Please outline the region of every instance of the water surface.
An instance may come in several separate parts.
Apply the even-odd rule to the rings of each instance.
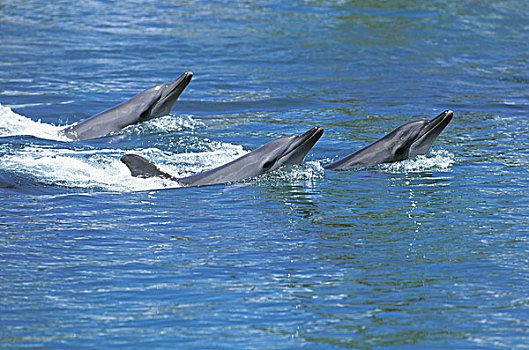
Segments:
[[[529,341],[529,279],[528,120],[529,6],[522,1],[467,2],[359,1],[228,2],[224,1],[18,2],[0,5],[0,342],[2,347],[91,348],[394,348],[524,348]],[[118,158],[128,152],[141,154],[175,176],[186,176],[225,163],[281,135],[303,132],[316,125],[326,130],[303,165],[234,184],[187,189],[162,179],[134,179]],[[70,142],[57,135],[59,130],[123,101],[153,84],[172,81],[184,71],[194,71],[194,77],[169,116],[130,127],[112,136],[84,142]],[[449,108],[456,114],[427,156],[361,171],[323,171],[323,166],[369,143],[409,120],[433,117]]]

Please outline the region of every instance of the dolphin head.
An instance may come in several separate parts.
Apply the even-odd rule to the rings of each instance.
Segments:
[[[295,164],[300,164],[308,152],[323,134],[323,129],[319,127],[313,127],[302,135],[296,134],[280,137],[273,140],[247,154],[228,163],[214,169],[184,178],[178,179],[179,182],[188,185],[201,185],[232,182],[260,175],[267,172],[275,170],[284,165]]]
[[[451,120],[453,116],[453,111],[447,110],[431,120],[418,120],[409,122],[398,127],[388,134],[366,147],[324,167],[326,169],[348,169],[366,167],[384,163],[400,161],[427,153],[438,136]]]
[[[142,121],[148,120],[169,114],[179,96],[190,82],[193,75],[193,72],[186,72],[171,83],[164,83],[156,85],[143,91],[140,95],[144,95],[147,103],[146,107],[141,117]]]
[[[374,145],[380,143],[378,148],[382,150],[381,145],[386,145],[389,159],[385,162],[399,161],[414,157],[418,155],[423,155],[427,153],[438,136],[451,120],[453,116],[453,112],[449,110],[443,112],[431,120],[418,120],[409,122],[402,125],[397,128],[390,133],[379,140]]]
[[[324,130],[320,127],[314,127],[303,134],[296,134],[280,137],[269,142],[250,153],[258,162],[257,166],[259,173],[263,173],[275,170],[284,165],[295,164],[300,164],[303,160],[309,151],[320,138]]]

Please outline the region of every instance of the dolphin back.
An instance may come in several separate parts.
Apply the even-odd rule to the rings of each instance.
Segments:
[[[264,172],[258,165],[259,163],[259,158],[256,153],[257,149],[230,162],[210,170],[182,178],[177,179],[179,182],[187,186],[199,186],[219,184],[233,182],[260,175]]]

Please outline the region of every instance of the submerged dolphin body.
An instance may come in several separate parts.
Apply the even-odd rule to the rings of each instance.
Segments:
[[[451,120],[453,116],[453,111],[447,110],[431,120],[418,120],[407,123],[400,126],[388,134],[366,147],[324,167],[326,169],[350,169],[367,167],[379,164],[400,161],[427,153],[438,136]]]
[[[319,127],[314,127],[301,135],[297,134],[281,137],[271,141],[266,144],[247,154],[226,164],[211,170],[183,178],[176,178],[166,173],[161,171],[154,165],[144,158],[133,154],[126,154],[120,159],[131,171],[132,176],[145,178],[152,177],[160,177],[174,180],[185,186],[201,186],[226,183],[241,180],[252,177],[271,171],[275,170],[284,165],[293,164],[300,164],[306,155],[323,134],[323,129]]]
[[[185,72],[173,82],[168,84],[164,83],[156,85],[145,90],[128,100],[77,124],[69,126],[62,130],[62,133],[71,139],[77,141],[97,138],[105,136],[112,132],[118,131],[127,126],[162,116],[167,115],[182,92],[190,82],[192,77],[192,72]]]

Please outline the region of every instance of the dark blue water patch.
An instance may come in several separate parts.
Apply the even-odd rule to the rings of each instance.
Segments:
[[[56,184],[50,185],[41,182],[39,178],[23,172],[5,171],[0,171],[0,187],[5,195],[15,194],[16,195],[52,195],[56,193],[64,191],[66,189],[58,189]],[[6,212],[5,215],[9,215]]]

